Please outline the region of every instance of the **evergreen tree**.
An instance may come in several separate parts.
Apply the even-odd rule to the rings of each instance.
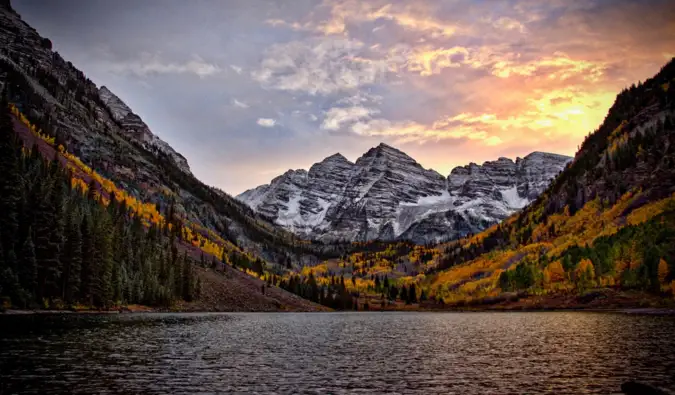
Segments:
[[[67,224],[66,237],[62,259],[63,266],[62,291],[63,299],[68,303],[73,303],[79,294],[81,277],[82,255],[82,242],[81,227],[75,209],[71,208],[72,211]]]
[[[409,292],[408,299],[409,303],[413,303],[411,304],[417,303],[417,297],[415,284],[411,284],[409,288]]]
[[[0,101],[0,225],[0,243],[2,243],[4,252],[6,257],[9,252],[14,250],[16,239],[15,239],[18,228],[17,211],[17,205],[21,196],[20,188],[21,178],[19,171],[19,165],[21,158],[20,145],[17,141],[17,137],[13,129],[12,119],[9,110],[6,94],[6,89],[4,89]]]
[[[82,247],[82,257],[81,262],[79,298],[84,304],[93,305],[93,289],[95,269],[95,250],[93,228],[91,217],[85,213],[81,223]]]
[[[39,300],[50,299],[59,295],[58,280],[60,275],[59,246],[56,237],[61,235],[54,235],[55,213],[55,208],[52,204],[56,201],[52,198],[52,180],[48,178],[41,183],[39,193],[41,197],[38,202],[36,209],[35,244],[36,258],[38,270],[37,276],[38,282],[37,296]]]
[[[392,285],[389,289],[389,298],[392,300],[396,300],[396,299],[398,296],[398,288]]]
[[[189,302],[193,300],[194,293],[193,288],[193,275],[189,260],[185,254],[182,264],[182,285],[183,291],[182,295],[177,295],[184,300]]]
[[[23,244],[21,252],[19,278],[21,283],[33,300],[36,294],[37,280],[37,265],[35,253],[35,248],[29,229],[29,237],[27,237]]]
[[[112,229],[109,216],[105,215],[105,211],[98,207],[97,212],[98,219],[94,229],[95,238],[94,241],[94,267],[92,271],[93,276],[92,281],[92,287],[93,305],[104,308],[108,306],[112,298],[112,257]]]

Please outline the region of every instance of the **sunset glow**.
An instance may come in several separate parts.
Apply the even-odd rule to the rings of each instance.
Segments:
[[[56,47],[96,81],[104,81],[139,113],[154,131],[185,155],[198,177],[233,194],[268,181],[289,168],[305,168],[338,151],[351,160],[382,141],[398,147],[423,164],[447,175],[454,166],[506,157],[523,156],[535,150],[573,155],[584,137],[600,124],[618,91],[655,73],[675,52],[675,7],[668,1],[630,1],[546,2],[522,0],[494,2],[430,1],[403,2],[339,0],[305,1],[282,6],[274,2],[206,2],[194,7],[177,2],[147,2],[146,8],[168,7],[173,15],[185,15],[180,21],[164,21],[153,12],[136,12],[137,25],[122,28],[106,20],[105,4],[92,3],[61,16],[61,23],[72,27],[50,31],[57,18],[35,10],[31,1],[16,4],[27,20],[55,39]],[[75,21],[96,10],[106,31],[90,26],[86,39],[78,35]],[[125,40],[106,40],[111,31],[136,39],[132,46]],[[169,33],[171,22],[179,26],[180,35]]]

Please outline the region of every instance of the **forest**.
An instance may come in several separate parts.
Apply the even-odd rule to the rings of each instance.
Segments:
[[[113,194],[104,200],[103,186],[93,181],[86,186],[74,181],[72,170],[64,167],[57,157],[46,159],[36,147],[25,147],[14,131],[8,102],[4,93],[0,106],[0,184],[0,293],[3,307],[36,308],[89,308],[106,309],[125,304],[142,304],[152,306],[168,306],[177,300],[191,300],[199,296],[200,284],[193,271],[191,258],[184,252],[180,253],[175,237],[167,236],[166,231],[152,222],[147,227],[142,217],[129,207],[124,199],[118,200]]]

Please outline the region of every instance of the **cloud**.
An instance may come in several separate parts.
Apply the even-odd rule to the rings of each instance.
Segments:
[[[343,124],[347,124],[366,119],[370,119],[371,115],[379,113],[379,111],[377,110],[360,106],[354,106],[345,108],[335,107],[328,110],[321,126],[322,129],[327,130],[337,130],[341,128]]]
[[[427,125],[412,121],[392,121],[384,119],[368,119],[370,120],[356,122],[351,127],[351,131],[356,134],[362,136],[386,138],[390,138],[399,143],[437,141],[451,139],[459,139],[474,140],[480,142],[486,146],[492,146],[501,144],[502,140],[498,136],[492,135],[485,131],[471,126],[462,124],[452,125],[446,122],[435,122],[431,125]]]
[[[356,24],[365,22],[386,21],[392,22],[405,29],[411,31],[427,33],[432,37],[447,36],[452,36],[460,30],[459,26],[448,21],[442,21],[435,18],[426,11],[426,5],[421,2],[416,2],[414,7],[403,4],[382,4],[382,2],[365,2],[352,0],[338,1],[330,3],[330,18],[316,23],[307,22],[294,28],[311,29],[325,35],[344,34],[348,24]],[[380,30],[381,26],[373,29],[373,31]]]
[[[263,127],[270,128],[275,126],[276,125],[276,121],[275,119],[267,118],[260,118],[257,120],[257,124]]]
[[[222,186],[229,191],[229,180],[239,177],[236,189],[270,180],[264,176],[254,179],[257,169],[309,165],[334,149],[355,157],[378,140],[403,143],[404,151],[440,170],[445,166],[525,154],[538,149],[572,155],[580,141],[601,123],[619,90],[652,75],[673,56],[675,8],[674,2],[643,0],[573,2],[562,0],[420,1],[362,0],[309,0],[280,7],[273,2],[233,1],[227,12],[186,5],[177,13],[178,2],[163,6],[189,22],[170,40],[148,26],[134,32],[138,40],[128,40],[130,26],[118,27],[114,41],[107,30],[95,44],[107,43],[108,53],[85,50],[71,59],[94,80],[113,85],[156,132],[186,154],[196,170],[202,165],[208,178],[216,167],[202,155],[215,145],[227,147],[228,156],[213,155],[222,169]],[[194,130],[204,143],[198,151],[184,130]],[[222,72],[222,82],[195,85],[196,76],[215,79]],[[160,84],[148,78],[126,78],[159,74],[169,76]],[[254,123],[268,133],[241,134]],[[266,109],[251,120],[252,108],[264,104]],[[158,29],[173,26],[155,14]],[[63,19],[61,25],[79,31],[85,30]],[[151,82],[152,91],[141,91],[146,83]],[[115,64],[116,75],[110,75],[109,64]],[[245,168],[240,177],[231,169]],[[92,57],[104,58],[92,67]]]
[[[527,29],[522,23],[512,18],[508,17],[501,17],[493,22],[493,26],[499,29],[506,30],[516,30],[522,33],[526,33]]]
[[[133,74],[138,76],[142,76],[164,74],[193,74],[201,78],[211,76],[219,73],[222,71],[218,65],[210,63],[195,55],[191,60],[181,63],[165,60],[158,54],[146,53],[141,54],[139,59],[123,62],[117,62],[109,64],[109,68],[113,73],[122,74]]]
[[[283,44],[277,44],[268,49],[259,69],[252,73],[253,79],[272,89],[303,92],[312,95],[326,95],[337,92],[346,92],[355,91],[362,86],[380,82],[388,70],[388,61],[369,58],[370,53],[363,43],[357,40],[345,39],[311,39],[306,41],[294,41]]]
[[[236,99],[233,99],[233,105],[236,107],[246,109],[244,108],[249,108],[249,105]]]

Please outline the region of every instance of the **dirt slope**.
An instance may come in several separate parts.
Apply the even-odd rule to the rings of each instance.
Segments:
[[[226,266],[224,271],[195,267],[202,284],[202,292],[199,301],[179,304],[176,309],[183,311],[329,311],[330,309],[304,299],[274,286],[269,287],[262,281],[230,267]],[[265,294],[262,293],[262,285],[265,285]]]

